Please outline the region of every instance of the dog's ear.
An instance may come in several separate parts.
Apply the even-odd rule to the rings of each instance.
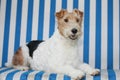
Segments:
[[[62,10],[56,13],[55,16],[56,14],[57,19],[63,18],[63,17],[67,12],[67,10],[63,10],[62,8]]]
[[[79,15],[82,19],[83,15],[83,12],[77,9],[75,9],[74,8],[73,13]]]

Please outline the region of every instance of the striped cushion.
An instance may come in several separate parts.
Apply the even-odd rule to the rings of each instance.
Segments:
[[[67,9],[71,11],[75,8],[82,10],[84,12],[83,29],[83,36],[81,40],[79,41],[80,47],[79,51],[81,54],[80,58],[82,62],[86,62],[90,64],[91,66],[96,67],[102,69],[101,71],[101,75],[93,77],[88,75],[83,79],[86,80],[120,80],[120,49],[120,1],[118,0],[0,0],[0,53],[0,66],[4,66],[5,62],[10,61],[11,61],[12,57],[14,53],[20,45],[22,45],[29,41],[38,39],[41,40],[41,39],[45,40],[49,38],[57,28],[57,24],[55,23],[56,19],[55,18],[54,13],[62,9]],[[40,71],[35,71],[31,70],[27,71],[20,71],[15,69],[2,67],[4,68],[0,68],[0,80],[42,80],[71,80],[70,76],[51,73],[50,74]]]
[[[56,11],[58,11],[62,9],[67,9],[72,12],[73,8],[81,9],[84,13],[83,28],[83,36],[79,42],[79,52],[81,53],[80,60],[83,62],[89,63],[91,66],[102,69],[111,69],[101,73],[104,73],[100,76],[95,77],[94,79],[98,78],[98,80],[104,78],[101,76],[105,73],[107,79],[102,79],[105,80],[109,79],[111,80],[115,80],[114,78],[118,79],[117,78],[119,71],[118,72],[113,70],[113,69],[118,70],[120,70],[120,0],[0,0],[0,66],[4,66],[5,62],[9,61],[11,62],[13,54],[17,50],[19,46],[24,44],[29,41],[38,39],[41,40],[41,39],[45,40],[49,38],[57,28],[56,20],[54,15]],[[6,77],[8,79],[7,77],[14,78],[12,77],[25,78],[29,78],[30,73],[31,74],[30,78],[41,78],[38,76],[41,76],[45,74],[41,72],[37,72],[33,73],[33,71],[23,72],[17,70],[7,69],[8,70],[4,69],[1,71],[1,75],[6,75],[4,76],[0,76],[4,78]],[[51,74],[46,78],[50,78],[48,79],[60,77],[55,74]],[[64,79],[69,79],[65,75]],[[6,72],[6,71],[10,71],[11,72]]]
[[[35,71],[31,70],[27,71],[20,71],[15,69],[7,68],[1,68],[0,71],[0,80],[17,80],[15,79],[20,80],[72,80],[69,76],[65,75],[52,73],[48,74],[44,72],[40,71]],[[101,70],[101,75],[97,76],[93,76],[95,77],[88,75],[86,75],[84,79],[81,80],[120,80],[120,75],[119,77],[120,73],[120,70]]]

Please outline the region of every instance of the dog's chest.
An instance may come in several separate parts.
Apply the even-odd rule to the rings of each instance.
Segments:
[[[77,58],[78,54],[76,53],[78,53],[77,48],[77,46],[61,45],[63,44],[59,45],[57,45],[56,48],[56,52],[58,56],[59,54],[58,58],[59,56],[59,59],[62,59],[60,60],[66,64],[73,64],[73,63]]]
[[[75,62],[75,60],[77,57],[77,49],[74,47],[69,47],[69,49],[65,49],[64,51],[65,59],[66,62],[71,64],[74,60]]]

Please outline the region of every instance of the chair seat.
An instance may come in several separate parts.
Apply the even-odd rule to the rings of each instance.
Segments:
[[[17,80],[15,79],[20,80],[72,80],[69,76],[60,74],[50,73],[46,73],[42,71],[36,71],[32,70],[26,71],[21,71],[16,69],[3,67],[1,68],[0,69],[0,80]],[[93,76],[95,77],[88,75],[86,75],[84,79],[81,80],[120,80],[120,70],[101,70],[101,74],[97,76]]]

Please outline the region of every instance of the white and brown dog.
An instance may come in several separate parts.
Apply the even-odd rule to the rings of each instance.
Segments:
[[[78,41],[82,34],[82,28],[81,23],[82,25],[83,12],[80,11],[76,9],[75,9],[71,12],[66,11],[68,10],[61,10],[61,11],[56,13],[57,22],[58,24],[58,28],[55,32],[53,36],[49,39],[45,41],[41,41],[35,40],[37,41],[32,41],[25,45],[20,47],[16,53],[13,57],[12,63],[11,66],[17,69],[23,70],[27,70],[30,68],[34,70],[41,70],[47,72],[61,73],[64,74],[69,75],[71,78],[76,79],[80,79],[85,76],[85,73],[92,75],[96,75],[99,74],[100,71],[91,67],[87,64],[85,63],[81,63],[80,61],[80,57],[78,51]],[[6,66],[10,66],[10,63],[7,63]]]

